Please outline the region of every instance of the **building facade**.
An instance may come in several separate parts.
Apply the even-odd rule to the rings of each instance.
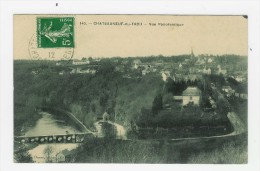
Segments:
[[[184,90],[182,95],[183,97],[183,106],[185,106],[189,104],[195,105],[199,105],[200,104],[201,96],[201,90],[196,87],[189,87],[185,90]]]

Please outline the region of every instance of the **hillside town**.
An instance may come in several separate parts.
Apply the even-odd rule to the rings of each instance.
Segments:
[[[247,83],[247,59],[239,58],[239,60],[235,62],[231,61],[228,57],[222,57],[210,55],[201,55],[195,56],[192,50],[191,54],[180,57],[175,61],[173,62],[166,57],[156,58],[148,60],[144,58],[139,58],[137,57],[133,59],[127,58],[113,58],[109,59],[115,64],[115,70],[122,73],[124,78],[144,77],[149,74],[157,74],[161,75],[161,79],[165,82],[170,79],[177,82],[182,81],[188,82],[189,81],[199,81],[203,80],[203,76],[208,75],[208,76],[213,75],[221,76],[226,80],[222,87],[218,87],[221,92],[228,98],[234,96],[246,100],[247,98],[247,93],[246,89],[239,89],[227,80],[233,79],[231,80],[237,84],[246,85]],[[56,62],[56,66],[64,68],[58,72],[59,75],[70,74],[95,74],[103,58],[93,58],[89,58],[75,59],[70,61],[62,60]],[[31,74],[38,74],[39,70],[33,70]],[[213,83],[211,87],[214,87]],[[210,100],[214,103],[212,99]],[[173,97],[176,99],[177,97]]]
[[[65,75],[83,75],[85,74],[95,76],[104,62],[108,61],[114,67],[114,71],[120,73],[124,79],[133,80],[151,77],[155,76],[158,81],[164,82],[164,86],[160,88],[167,93],[162,94],[162,104],[159,111],[167,111],[176,112],[177,109],[173,110],[176,104],[183,107],[190,106],[198,106],[201,110],[200,114],[202,118],[204,117],[209,118],[217,115],[218,108],[222,108],[221,104],[217,104],[219,100],[223,100],[228,105],[225,113],[236,109],[237,101],[246,102],[248,97],[247,92],[247,58],[234,55],[212,56],[214,55],[195,55],[192,49],[190,54],[186,55],[170,57],[161,56],[125,58],[101,58],[83,57],[82,59],[64,60],[56,61],[54,69],[50,72],[57,74],[61,77]],[[45,71],[38,68],[30,72],[35,75]],[[101,113],[96,117],[99,118],[103,114]],[[116,115],[114,114],[108,113],[111,115]]]

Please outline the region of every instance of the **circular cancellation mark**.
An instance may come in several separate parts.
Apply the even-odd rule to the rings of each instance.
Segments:
[[[58,48],[38,48],[37,43],[37,38],[35,34],[31,37],[31,38],[29,42],[28,48],[30,59],[35,60],[70,60],[73,58],[74,52],[74,48],[66,47],[67,48],[62,47]]]

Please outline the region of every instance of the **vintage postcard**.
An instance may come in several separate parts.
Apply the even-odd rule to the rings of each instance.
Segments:
[[[13,158],[15,163],[103,163],[198,164],[247,164],[248,160],[247,116],[248,100],[248,16],[194,15],[89,15],[24,15],[15,14],[13,18],[14,29],[13,35],[14,45],[14,151]]]

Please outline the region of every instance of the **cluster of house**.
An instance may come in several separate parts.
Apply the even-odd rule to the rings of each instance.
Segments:
[[[238,75],[234,76],[230,76],[233,78],[238,82],[246,82],[247,81],[247,77],[244,75]]]
[[[212,74],[216,74],[221,75],[219,74],[226,75],[227,73],[227,69],[229,68],[228,66],[222,67],[212,58],[214,57],[206,56],[195,57],[195,56],[192,50],[190,57],[191,58],[187,58],[182,62],[173,66],[178,72],[183,73],[183,71],[189,74],[208,74],[208,75]]]
[[[85,58],[81,60],[76,59],[68,61],[64,60],[58,61],[56,64],[56,66],[60,66],[69,65],[71,69],[69,72],[68,72],[64,70],[59,72],[59,75],[64,75],[66,72],[72,74],[94,74],[96,73],[96,69],[94,69],[90,67],[84,67],[87,65],[91,64],[90,60]],[[96,62],[100,61],[100,59],[93,59],[94,62]]]
[[[205,56],[204,58],[198,58],[198,59],[195,63],[195,65],[202,65],[208,63],[212,63],[213,61],[213,59],[212,58],[208,58],[208,60]]]
[[[81,59],[65,60],[61,60],[57,62],[56,61],[56,66],[61,66],[70,64],[68,65],[87,65],[94,62],[98,62],[102,59],[98,58],[91,59],[93,58],[89,59],[87,58],[83,58]]]
[[[227,68],[219,65],[215,65],[217,64],[213,62],[209,64],[208,63],[206,64],[197,65],[193,64],[191,65],[190,63],[189,65],[181,63],[180,62],[179,67],[175,67],[175,72],[179,73],[194,74],[205,74],[209,75],[213,74],[220,75],[226,75],[227,73]]]
[[[223,86],[222,89],[223,92],[225,92],[225,95],[228,97],[234,96],[237,97],[241,99],[247,100],[248,98],[248,97],[247,93],[243,93],[237,92],[229,86]]]
[[[190,104],[192,105],[199,106],[199,105],[201,101],[201,90],[197,87],[193,87],[189,86],[186,90],[184,90],[181,96],[173,96],[173,100],[182,104],[182,106],[186,106]],[[248,98],[246,93],[238,93],[229,86],[223,86],[222,90],[226,93],[224,94],[229,97],[232,95],[233,95],[242,99],[247,100],[247,98]],[[216,103],[214,99],[213,99],[210,95],[208,99],[211,106],[211,108],[214,109],[216,108]]]
[[[220,65],[213,57],[209,56],[197,56],[196,58],[192,50],[190,56],[181,62],[175,63],[166,63],[161,60],[150,62],[143,62],[139,59],[134,59],[131,65],[131,70],[137,70],[141,71],[141,75],[144,76],[150,73],[161,73],[162,80],[166,82],[169,78],[175,81],[193,81],[202,79],[203,74],[209,75],[214,74],[227,76],[227,75],[233,78],[239,82],[243,82],[247,81],[247,75],[239,73],[235,75],[231,75],[234,68],[233,64]],[[96,70],[91,68],[83,69],[82,66],[91,64],[91,62],[89,59],[85,58],[81,60],[76,59],[69,61],[72,67],[70,74],[95,74]],[[125,60],[122,63],[122,65],[116,66],[118,71],[123,71],[122,67],[129,61]],[[56,63],[57,66],[61,65],[68,64],[68,61],[60,61]],[[132,77],[128,73],[123,77],[130,78]],[[100,59],[91,59],[95,62],[100,62]],[[62,75],[66,72],[62,71],[58,74]],[[244,94],[238,96],[244,97]],[[242,64],[241,66],[236,66],[241,68]],[[229,91],[229,94],[233,92]]]
[[[173,96],[173,100],[180,103],[184,107],[188,105],[190,105],[199,106],[201,101],[201,91],[198,87],[194,87],[189,86],[186,90],[184,90],[181,96]],[[229,86],[223,86],[222,90],[226,93],[226,96],[229,96],[231,92],[231,94],[242,99],[247,100],[247,94],[245,93],[237,93]],[[214,99],[210,96],[208,98],[210,105],[211,103],[211,108],[209,109],[216,109],[216,103]],[[170,109],[170,105],[168,104],[166,104],[165,107],[166,109]]]
[[[193,81],[200,80],[202,79],[202,75],[196,74],[186,74],[188,75],[178,74],[176,73],[172,74],[168,71],[162,71],[161,73],[162,79],[165,83],[169,77],[171,79],[174,81]]]
[[[210,95],[208,99],[211,105],[212,110],[213,109],[216,109],[217,105],[216,107],[216,103],[214,99],[213,99]]]
[[[84,60],[74,59],[75,60],[66,61],[68,60],[63,60],[56,62],[56,66],[60,66],[69,64],[74,65],[85,65],[90,64],[90,61],[88,59]]]
[[[246,72],[239,71],[235,72],[231,75],[229,76],[234,79],[238,82],[243,83],[243,82],[247,82],[247,72]]]
[[[95,69],[91,69],[89,68],[83,69],[79,67],[75,67],[77,68],[73,68],[70,72],[72,74],[95,74],[96,72],[96,70]]]
[[[169,63],[161,61],[147,63],[143,62],[142,63],[140,59],[135,59],[132,63],[132,69],[141,69],[142,71],[142,75],[146,75],[148,73],[153,72],[157,72],[161,74],[163,82],[170,78],[174,80],[184,80],[189,81],[187,80],[193,81],[197,79],[198,81],[202,76],[203,75],[210,75],[212,74],[228,76],[226,75],[234,70],[234,66],[231,64],[220,65],[217,61],[215,61],[213,57],[209,56],[205,56],[195,57],[195,56],[192,50],[190,56],[190,57],[183,60],[184,61],[173,63]],[[236,77],[235,79],[241,81],[243,81],[247,78],[243,77]]]
[[[156,66],[155,68],[154,65],[155,64],[147,63],[142,63],[140,59],[135,59],[133,62],[132,70],[133,69],[141,69],[142,74],[143,76],[151,72],[156,72],[157,70]],[[158,63],[161,64],[163,63]]]

